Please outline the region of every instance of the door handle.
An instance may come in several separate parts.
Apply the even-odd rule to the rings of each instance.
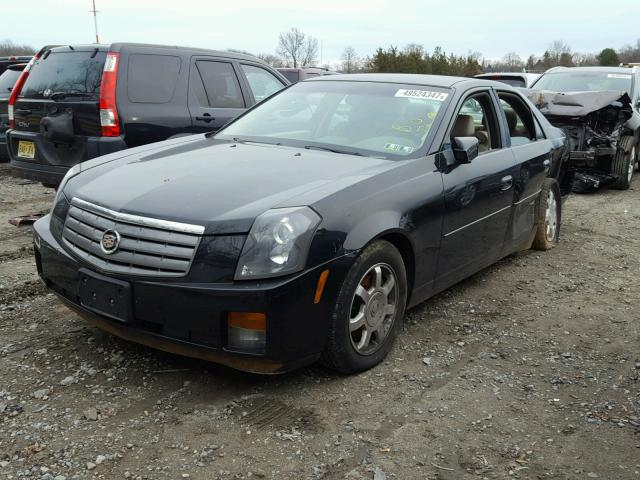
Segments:
[[[210,115],[211,114],[206,113],[202,115],[204,116],[195,116],[196,120],[201,121],[208,123],[216,119]]]
[[[506,191],[510,189],[513,185],[513,178],[511,175],[507,175],[501,179],[501,191]]]

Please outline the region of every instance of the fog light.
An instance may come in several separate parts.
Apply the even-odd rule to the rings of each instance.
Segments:
[[[227,344],[228,348],[235,350],[239,350],[251,353],[264,353],[266,344],[266,316],[264,313],[248,312],[230,312],[227,317],[228,329],[228,335]]]

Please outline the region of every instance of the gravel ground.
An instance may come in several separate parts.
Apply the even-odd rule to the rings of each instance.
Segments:
[[[91,478],[174,479],[503,479],[640,479],[640,338],[637,277],[640,261],[640,189],[571,197],[566,201],[561,244],[548,253],[526,252],[511,256],[408,312],[404,332],[385,363],[367,373],[346,377],[316,366],[277,377],[256,376],[130,344],[90,327],[62,305],[39,284],[32,258],[30,227],[14,227],[6,222],[12,216],[46,211],[53,195],[51,190],[10,176],[6,164],[0,166],[0,478],[56,479]]]

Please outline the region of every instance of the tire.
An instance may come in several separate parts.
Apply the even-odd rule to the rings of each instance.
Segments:
[[[389,241],[377,240],[362,251],[347,274],[339,293],[332,317],[327,346],[321,358],[321,363],[334,370],[344,373],[354,373],[366,370],[380,363],[390,351],[397,336],[401,329],[406,306],[407,292],[406,270],[402,257],[397,249]],[[363,292],[368,295],[369,303],[363,302]],[[369,341],[367,344],[365,329],[369,332]],[[391,288],[390,277],[395,282]],[[392,303],[394,311],[390,313]],[[375,278],[381,278],[378,283]]]
[[[635,139],[631,136],[623,136],[620,141],[615,155],[612,162],[612,173],[617,175],[620,177],[612,187],[621,190],[627,190],[630,186],[635,167],[636,151]]]
[[[536,212],[536,218],[537,228],[532,247],[536,250],[545,251],[549,250],[555,246],[558,242],[561,222],[561,202],[560,189],[558,183],[555,179],[547,178],[543,184]]]

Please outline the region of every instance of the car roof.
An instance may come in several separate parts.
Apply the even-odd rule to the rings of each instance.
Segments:
[[[185,52],[196,53],[229,58],[251,61],[261,63],[265,63],[257,57],[251,55],[227,51],[222,51],[199,48],[171,45],[136,43],[122,42],[118,42],[111,44],[90,44],[68,45],[57,46],[50,49],[55,52],[70,49],[80,51],[91,51],[97,49],[100,51],[113,51],[118,52],[124,48],[129,47],[170,50],[175,50]]]
[[[278,67],[277,70],[290,72],[293,71],[303,72],[320,73],[328,75],[334,75],[339,73],[325,68],[317,67]]]
[[[619,73],[628,74],[632,73],[629,67],[617,67],[595,66],[591,66],[589,67],[555,67],[550,69],[545,72],[545,74],[550,73],[548,74],[563,72],[584,71],[588,72],[591,71],[595,72],[612,73]]]
[[[495,86],[496,82],[477,78],[460,77],[437,75],[413,74],[377,73],[364,73],[362,74],[347,74],[320,76],[305,80],[305,82],[330,81],[351,81],[366,82],[407,84],[438,87],[445,88],[458,87],[471,88],[477,86]],[[506,83],[503,88],[510,88]]]
[[[484,73],[473,76],[476,78],[497,77],[512,77],[527,78],[527,73],[519,72],[487,72],[489,73]]]

